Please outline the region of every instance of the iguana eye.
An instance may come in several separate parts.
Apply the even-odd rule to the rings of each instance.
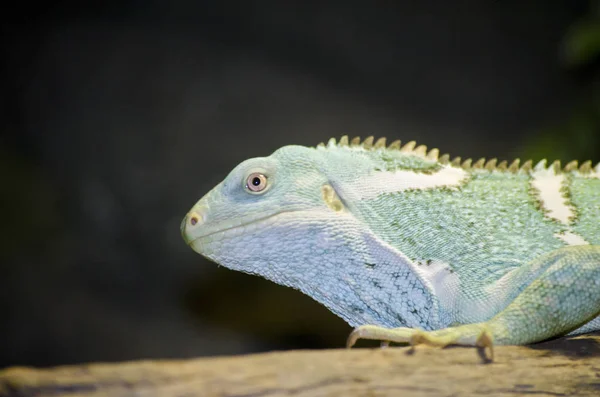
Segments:
[[[260,173],[252,173],[247,177],[246,184],[246,188],[252,192],[257,193],[263,191],[267,186],[267,177]]]

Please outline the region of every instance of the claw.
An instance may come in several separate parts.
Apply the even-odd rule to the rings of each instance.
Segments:
[[[346,346],[348,349],[355,345],[356,342],[359,338],[360,340],[360,327],[357,327],[351,332],[347,339]]]
[[[494,358],[493,339],[491,333],[485,328],[484,328],[477,339],[476,344],[476,346],[481,348],[484,349],[484,353],[485,353],[485,349],[488,348],[490,353],[490,354],[489,360],[493,362]]]

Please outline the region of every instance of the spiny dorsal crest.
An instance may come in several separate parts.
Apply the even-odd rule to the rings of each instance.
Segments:
[[[474,162],[470,159],[462,160],[460,156],[451,159],[449,154],[440,155],[439,149],[435,148],[428,150],[426,145],[417,145],[416,141],[410,141],[403,145],[400,140],[396,140],[387,145],[385,137],[381,137],[375,140],[374,136],[369,136],[362,141],[358,136],[351,139],[346,134],[337,141],[336,138],[330,138],[326,145],[323,141],[317,145],[317,148],[325,149],[332,148],[344,148],[366,150],[393,150],[417,156],[430,161],[436,161],[441,164],[464,168],[465,170],[480,169],[491,171],[506,171],[511,173],[535,171],[550,170],[556,174],[564,172],[568,172],[577,171],[581,174],[589,174],[593,173],[600,174],[600,161],[594,168],[591,160],[587,160],[580,165],[576,159],[561,167],[560,160],[555,160],[548,168],[546,159],[541,160],[534,166],[532,160],[528,160],[521,164],[520,159],[513,160],[510,164],[505,160],[499,162],[496,158],[489,159],[481,158]]]

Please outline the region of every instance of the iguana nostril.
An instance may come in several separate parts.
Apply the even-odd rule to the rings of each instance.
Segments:
[[[188,225],[192,227],[199,226],[204,222],[204,217],[203,210],[204,209],[200,208],[194,211],[190,212],[185,219],[187,221]]]

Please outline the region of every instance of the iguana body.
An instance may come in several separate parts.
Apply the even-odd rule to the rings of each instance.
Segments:
[[[401,147],[398,141],[386,147],[385,139],[361,141],[344,137],[338,143],[333,139],[319,147],[285,146],[266,158],[254,158],[241,163],[225,179],[198,202],[182,222],[182,232],[187,243],[201,255],[232,269],[255,274],[306,293],[357,328],[349,339],[350,346],[358,338],[442,345],[453,343],[466,345],[527,344],[572,332],[579,333],[600,330],[600,165],[570,163],[566,166],[514,162],[454,160],[411,142]]]

